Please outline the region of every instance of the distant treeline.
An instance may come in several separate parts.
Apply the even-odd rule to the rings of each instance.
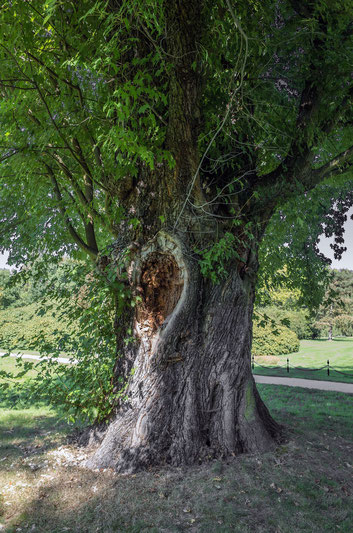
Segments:
[[[284,286],[270,291],[262,289],[258,297],[259,302],[256,308],[260,321],[263,316],[269,317],[277,323],[286,320],[290,329],[296,333],[299,339],[306,339],[322,337],[329,337],[330,333],[334,336],[353,336],[353,271],[346,269],[331,271],[331,281],[326,291],[324,298],[319,307],[310,311],[301,304],[301,295],[299,290],[291,290]]]

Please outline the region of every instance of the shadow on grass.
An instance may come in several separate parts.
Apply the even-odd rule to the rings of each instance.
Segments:
[[[352,337],[339,337],[335,338],[335,337],[329,342],[352,342]],[[327,342],[330,340],[327,338],[319,338],[315,339],[304,339],[308,341],[323,342]]]
[[[317,442],[320,446],[308,454],[308,443],[301,436],[292,447],[290,443],[262,456],[257,455],[241,455],[226,461],[214,461],[204,465],[185,468],[163,468],[128,476],[116,476],[110,471],[96,472],[76,468],[58,472],[55,481],[39,488],[23,508],[20,519],[5,531],[13,533],[20,524],[23,533],[34,530],[38,533],[80,532],[127,533],[172,533],[188,531],[206,533],[252,532],[269,533],[280,531],[284,533],[316,531],[331,533],[340,524],[342,532],[352,531],[353,521],[353,485],[350,473],[344,466],[346,459],[335,455],[332,438],[321,437],[317,433]],[[322,444],[330,444],[330,457]],[[296,506],[301,512],[295,512]]]
[[[241,455],[226,461],[215,461],[199,466],[153,470],[130,476],[118,476],[109,470],[96,472],[74,467],[59,467],[50,473],[56,478],[40,482],[41,473],[33,474],[33,484],[26,500],[18,496],[17,504],[10,509],[4,506],[7,522],[6,533],[13,533],[20,527],[23,532],[49,533],[69,532],[136,533],[213,532],[217,533],[242,532],[273,533],[278,530],[284,533],[316,531],[324,533],[353,531],[353,479],[347,463],[353,455],[352,397],[344,394],[275,386],[261,385],[259,390],[274,416],[293,430],[293,440],[264,455]],[[13,440],[23,427],[29,441],[26,445],[34,448],[39,434],[57,423],[54,413],[28,412],[13,411]],[[0,431],[2,436],[6,421],[1,421]],[[13,470],[13,480],[17,479],[18,472]],[[53,448],[57,444],[52,441],[47,444]]]
[[[350,338],[333,338],[331,342],[352,342],[352,337],[348,337]]]
[[[279,385],[274,386],[268,385],[257,384],[257,388],[262,398],[269,408],[272,415],[277,421],[296,430],[305,431],[309,428],[316,431],[329,432],[334,436],[351,439],[353,440],[353,421],[352,417],[353,405],[353,396],[349,394],[341,393],[333,391],[319,391],[312,389],[304,389],[297,387],[290,387]]]

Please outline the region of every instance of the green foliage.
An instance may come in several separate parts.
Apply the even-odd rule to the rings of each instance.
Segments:
[[[43,356],[49,358],[33,363],[18,361],[17,377],[35,368],[37,376],[23,384],[30,397],[46,401],[55,406],[72,420],[83,419],[100,421],[107,418],[119,399],[123,399],[125,384],[114,379],[114,367],[117,358],[114,322],[128,299],[129,295],[122,280],[117,279],[117,267],[108,267],[101,273],[91,270],[88,264],[72,261],[66,261],[55,267],[40,262],[31,270],[27,269],[16,276],[20,279],[31,279],[31,283],[45,294],[47,299],[23,308],[9,308],[0,314],[1,325],[2,347],[13,351],[20,348],[36,350]],[[74,364],[61,364],[57,360],[64,350],[66,357],[72,357]],[[1,385],[2,389],[8,388],[7,382]]]
[[[331,271],[330,282],[327,288],[324,299],[318,308],[314,320],[314,325],[319,331],[321,336],[328,336],[330,329],[333,335],[340,336],[349,336],[353,335],[353,272],[346,269]]]
[[[273,288],[276,292],[282,288],[292,291],[297,291],[298,305],[303,305],[311,310],[317,309],[323,300],[330,280],[329,261],[324,261],[318,250],[319,239],[327,228],[332,225],[331,236],[335,230],[334,224],[337,214],[333,213],[331,207],[336,201],[339,206],[352,189],[352,178],[348,175],[342,175],[317,186],[315,190],[299,196],[279,207],[271,219],[260,247],[259,260],[260,266],[258,286],[258,301],[260,305],[266,304],[265,294],[270,293]],[[339,226],[342,221],[338,220]]]
[[[105,1],[64,4],[51,2],[13,0],[0,11],[0,31],[3,41],[0,51],[2,75],[9,82],[1,84],[1,126],[4,133],[1,148],[0,210],[1,223],[0,246],[10,250],[10,262],[17,264],[32,261],[37,257],[68,254],[79,256],[77,248],[93,257],[118,234],[117,228],[124,212],[116,197],[120,181],[128,181],[136,176],[141,165],[152,167],[163,162],[173,166],[172,157],[164,145],[166,130],[162,117],[168,108],[166,67],[162,52],[151,46],[139,54],[132,52],[143,39],[135,28],[141,24],[151,39],[160,40],[164,21],[161,1],[123,2],[115,10]]]
[[[300,343],[298,337],[295,332],[284,326],[276,324],[275,326],[271,323],[262,324],[258,321],[254,321],[253,331],[252,354],[257,356],[276,355],[287,354],[298,351]]]
[[[230,260],[239,260],[241,259],[237,250],[237,245],[239,245],[239,240],[231,233],[227,232],[224,236],[214,243],[209,249],[195,251],[203,258],[199,262],[201,271],[204,277],[211,279],[213,283],[216,283],[227,276]]]

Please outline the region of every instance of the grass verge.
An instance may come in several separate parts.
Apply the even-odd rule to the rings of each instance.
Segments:
[[[299,352],[275,357],[255,357],[255,363],[254,374],[310,379],[325,380],[339,382],[353,383],[353,338],[341,338],[330,341],[324,340],[301,340]],[[288,374],[286,368],[262,368],[268,366],[270,367],[277,366],[285,367],[288,357],[290,364],[290,371]],[[330,360],[330,375],[327,374],[327,360]],[[321,367],[326,367],[322,370],[318,371],[309,370]],[[341,374],[332,369],[337,369]],[[259,368],[256,363],[262,365]]]

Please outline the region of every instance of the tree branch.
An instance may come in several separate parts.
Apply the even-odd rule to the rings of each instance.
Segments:
[[[75,229],[65,209],[63,200],[61,192],[53,170],[49,165],[45,164],[46,167],[51,180],[56,198],[57,198],[59,210],[64,220],[64,222],[69,233],[73,239],[76,244],[83,250],[94,260],[96,259],[99,251],[97,245],[94,234],[91,221],[85,228],[86,232],[86,237],[89,236],[88,244],[82,239]]]
[[[316,169],[312,169],[313,176],[320,181],[320,180],[324,179],[330,175],[337,172],[341,172],[347,169],[346,167],[347,163],[349,167],[353,165],[353,161],[350,161],[353,156],[353,145],[347,149],[343,151],[332,159],[322,166]]]

